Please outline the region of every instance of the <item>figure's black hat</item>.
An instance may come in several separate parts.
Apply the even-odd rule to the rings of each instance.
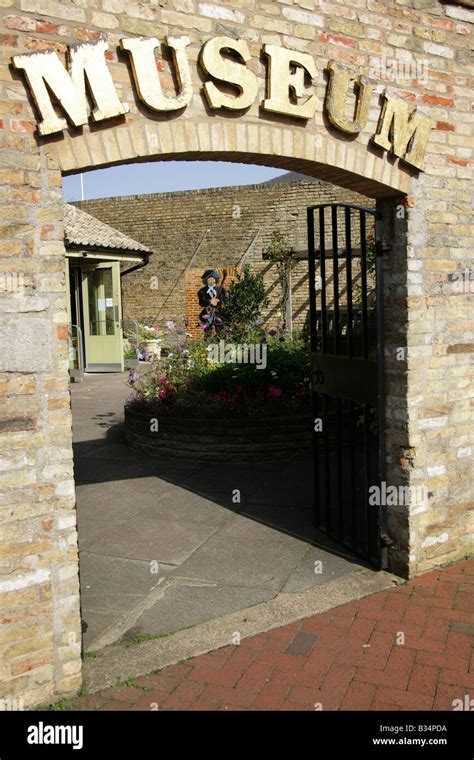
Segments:
[[[220,274],[219,274],[216,270],[210,269],[203,272],[202,276],[202,280],[205,280],[210,277],[214,277],[218,282],[221,278]]]

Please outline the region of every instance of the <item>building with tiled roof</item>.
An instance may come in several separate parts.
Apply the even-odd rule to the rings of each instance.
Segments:
[[[64,220],[65,232],[65,245],[69,248],[84,247],[96,249],[109,249],[118,252],[133,251],[141,253],[150,254],[151,250],[135,240],[77,207],[66,203]]]
[[[125,275],[146,265],[152,252],[147,246],[73,205],[65,203],[64,225],[68,294],[69,347],[70,373],[74,379],[81,379],[84,372],[121,372],[124,366],[123,318],[122,311],[122,281]]]

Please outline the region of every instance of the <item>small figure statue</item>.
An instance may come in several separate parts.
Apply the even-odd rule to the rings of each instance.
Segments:
[[[198,299],[199,303],[203,308],[199,316],[200,323],[205,333],[206,337],[210,337],[214,332],[217,333],[223,328],[223,321],[219,314],[222,304],[227,298],[227,292],[223,287],[227,273],[224,273],[224,278],[220,284],[221,277],[216,270],[211,269],[205,271],[202,276],[203,286],[198,292]]]

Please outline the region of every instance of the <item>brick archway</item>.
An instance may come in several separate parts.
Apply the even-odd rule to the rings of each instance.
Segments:
[[[307,174],[375,198],[384,198],[409,193],[412,179],[407,169],[383,156],[375,148],[344,139],[339,136],[262,123],[245,122],[245,118],[237,123],[223,119],[206,119],[201,121],[129,122],[112,129],[85,130],[80,140],[67,133],[59,139],[45,144],[45,150],[50,159],[50,166],[56,166],[64,173],[70,173],[141,160],[222,160],[264,165]]]

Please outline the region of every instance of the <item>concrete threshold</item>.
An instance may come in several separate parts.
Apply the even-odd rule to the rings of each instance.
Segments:
[[[141,676],[202,654],[233,644],[233,635],[238,632],[241,640],[322,612],[403,583],[402,579],[384,571],[376,572],[366,568],[353,575],[338,578],[322,586],[316,586],[302,592],[292,593],[279,593],[271,600],[160,638],[149,640],[132,646],[116,645],[105,647],[98,656],[84,661],[84,686],[89,694],[112,685],[119,680]]]

